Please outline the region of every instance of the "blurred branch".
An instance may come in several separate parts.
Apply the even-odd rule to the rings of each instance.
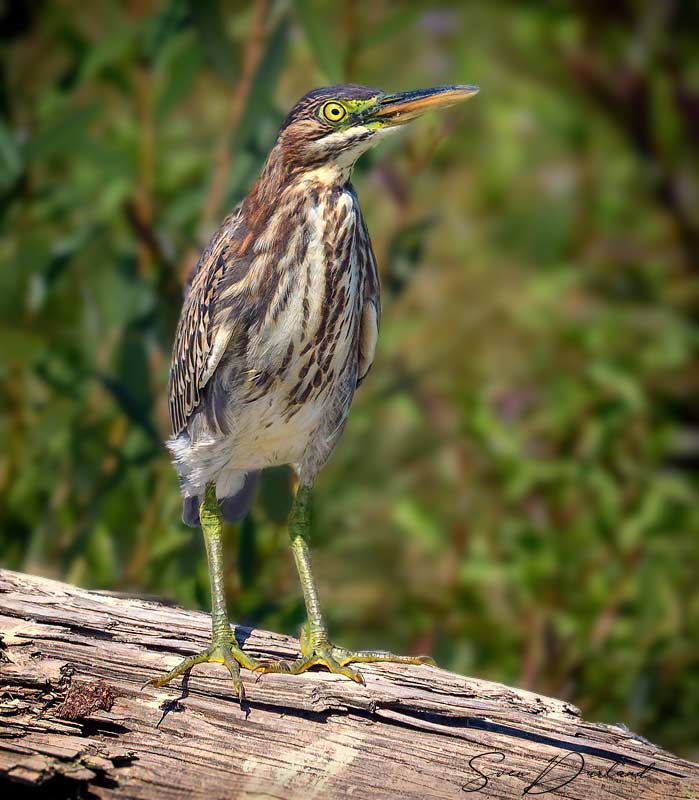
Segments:
[[[169,247],[158,237],[150,220],[143,216],[141,206],[135,200],[129,200],[125,206],[125,215],[134,233],[148,250],[153,258],[160,262],[168,269],[173,269],[175,265],[173,254]]]
[[[231,140],[239,123],[246,105],[255,74],[263,54],[266,35],[266,19],[268,15],[268,0],[257,0],[254,4],[254,13],[251,27],[243,53],[241,76],[235,87],[231,100],[225,125],[221,135],[214,160],[212,181],[202,215],[202,223],[206,225],[216,221],[222,204],[231,163]]]
[[[201,226],[205,229],[218,222],[218,218],[223,201],[232,161],[232,153],[231,142],[239,125],[249,98],[255,75],[263,55],[267,33],[266,24],[269,8],[268,0],[255,0],[253,12],[253,18],[242,57],[241,75],[234,88],[224,126],[220,136],[214,157],[211,182],[206,200],[202,211]],[[182,283],[185,283],[199,255],[198,250],[190,247],[183,257],[177,271]]]

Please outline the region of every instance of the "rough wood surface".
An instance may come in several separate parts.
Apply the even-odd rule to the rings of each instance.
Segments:
[[[166,798],[419,798],[425,800],[474,796],[509,798],[540,794],[568,798],[699,798],[699,766],[674,757],[619,725],[592,724],[581,719],[578,710],[565,702],[428,667],[365,666],[366,687],[319,671],[300,676],[244,674],[248,708],[239,708],[223,667],[202,665],[191,674],[185,699],[177,687],[140,689],[145,680],[208,644],[209,616],[149,601],[90,591],[40,578],[0,570],[0,792],[29,797]],[[255,656],[290,657],[297,652],[296,640],[264,631],[240,629],[238,636]]]

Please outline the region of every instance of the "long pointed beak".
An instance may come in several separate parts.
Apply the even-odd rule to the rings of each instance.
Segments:
[[[383,125],[388,126],[400,125],[417,117],[430,110],[445,108],[464,101],[476,95],[479,91],[479,87],[470,85],[453,85],[387,95],[380,100],[378,109],[372,112],[371,117]]]

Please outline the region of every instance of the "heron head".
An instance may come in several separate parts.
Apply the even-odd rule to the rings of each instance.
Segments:
[[[338,85],[314,90],[305,95],[293,108],[282,125],[277,144],[283,151],[288,163],[305,170],[329,168],[328,174],[348,171],[360,155],[387,135],[428,111],[445,108],[469,99],[479,91],[477,86],[454,85],[390,94],[371,88],[355,85]]]

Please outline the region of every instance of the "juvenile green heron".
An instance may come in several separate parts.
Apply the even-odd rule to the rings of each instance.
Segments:
[[[361,674],[348,665],[379,660],[415,664],[433,663],[431,659],[368,651],[353,652],[330,643],[311,569],[308,536],[308,505],[312,483],[333,451],[342,432],[355,391],[373,365],[380,313],[378,277],[370,240],[350,178],[354,163],[369,147],[425,111],[451,105],[475,95],[477,87],[458,85],[394,94],[354,85],[342,85],[314,90],[301,99],[287,117],[259,177],[248,196],[223,223],[200,258],[190,280],[176,334],[170,376],[169,395],[172,437],[168,443],[179,475],[185,523],[203,529],[211,584],[212,646],[150,682],[158,688],[202,661],[223,663],[229,669],[239,698],[244,698],[239,666],[258,671],[298,674],[317,664],[361,683]],[[221,541],[222,520],[238,521],[247,513],[261,469],[291,463],[298,479],[289,521],[291,543],[309,617],[301,638],[301,657],[293,662],[259,662],[238,648],[226,612]]]

